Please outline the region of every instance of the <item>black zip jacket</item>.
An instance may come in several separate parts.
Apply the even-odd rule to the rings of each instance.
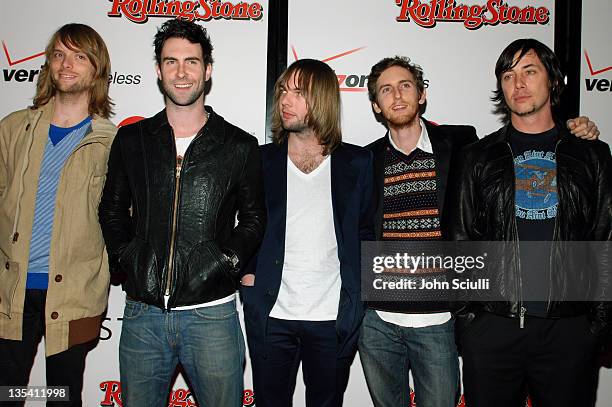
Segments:
[[[111,272],[124,273],[126,277],[123,288],[131,299],[164,308],[164,294],[169,294],[168,307],[197,304],[224,298],[237,290],[238,274],[232,263],[222,254],[236,254],[241,265],[245,264],[260,244],[265,226],[265,208],[258,143],[254,137],[227,122],[206,105],[209,118],[190,145],[182,161],[177,160],[174,137],[165,110],[152,117],[120,129],[111,148],[106,181],[99,209],[99,217],[111,264]]]
[[[561,137],[556,147],[558,209],[554,227],[552,250],[550,256],[550,293],[547,308],[548,318],[588,315],[592,322],[591,329],[596,335],[608,329],[610,314],[610,295],[612,271],[610,244],[600,245],[605,250],[593,257],[592,264],[576,264],[577,259],[569,254],[565,241],[612,241],[612,162],[608,145],[600,141],[584,141],[572,136],[561,126],[557,126]],[[512,151],[509,142],[509,125],[494,133],[466,147],[461,153],[458,168],[451,181],[451,198],[444,221],[448,226],[451,239],[458,240],[519,242],[515,217],[515,177]],[[519,254],[517,248],[505,257],[501,254],[495,264],[489,267],[490,273],[487,277],[494,279],[492,286],[499,290],[498,295],[508,300],[470,303],[466,292],[455,307],[456,314],[469,322],[479,309],[508,317],[523,318],[525,310],[523,306]],[[578,297],[589,301],[575,301]]]

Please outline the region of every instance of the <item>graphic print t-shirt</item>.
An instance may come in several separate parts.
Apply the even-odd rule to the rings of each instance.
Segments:
[[[556,127],[544,133],[534,134],[521,133],[512,127],[510,135],[510,142],[514,156],[515,184],[515,214],[520,242],[538,241],[543,243],[552,241],[555,221],[558,206],[557,175],[555,148],[559,136]],[[550,256],[550,244],[523,244],[520,247],[522,288],[528,315],[539,316],[546,316],[546,309],[549,290]]]

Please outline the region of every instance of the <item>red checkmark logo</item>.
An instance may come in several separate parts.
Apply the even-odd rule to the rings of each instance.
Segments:
[[[19,59],[13,61],[10,56],[8,49],[4,41],[2,41],[2,43],[3,49],[10,67],[21,63],[44,55],[45,53],[46,52],[42,52],[32,55]]]

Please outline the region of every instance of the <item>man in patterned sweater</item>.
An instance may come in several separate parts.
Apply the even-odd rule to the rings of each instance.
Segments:
[[[445,233],[439,224],[443,214],[446,188],[453,155],[466,145],[477,140],[475,129],[471,126],[436,125],[422,118],[426,105],[426,95],[422,69],[403,56],[383,59],[372,67],[368,80],[369,97],[376,116],[388,129],[388,133],[368,146],[374,155],[374,200],[376,211],[374,222],[376,240],[388,241],[427,241],[444,239]],[[369,302],[360,334],[359,350],[369,390],[375,406],[382,407],[409,405],[410,391],[407,374],[412,370],[415,392],[419,407],[451,407],[456,405],[459,393],[459,377],[458,356],[454,336],[454,324],[447,301],[441,295],[428,301]],[[568,127],[581,136],[592,137],[598,134],[596,127],[585,118],[568,122]]]

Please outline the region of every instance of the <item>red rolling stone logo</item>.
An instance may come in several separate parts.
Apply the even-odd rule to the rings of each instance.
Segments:
[[[434,28],[438,22],[458,22],[463,23],[466,29],[475,30],[485,26],[495,26],[499,24],[548,24],[550,17],[550,10],[545,7],[537,7],[529,5],[523,7],[515,6],[510,6],[503,0],[489,0],[484,4],[459,4],[454,0],[430,0],[429,2],[420,0],[395,0],[396,5],[401,9],[395,20],[399,22],[408,22],[412,20],[418,25],[425,28]]]
[[[196,20],[206,21],[223,19],[228,20],[257,21],[263,17],[263,6],[257,2],[248,3],[243,1],[235,3],[229,1],[211,0],[184,0],[180,1],[156,0],[112,0],[111,10],[106,15],[110,17],[126,17],[129,21],[140,24],[146,23],[150,17],[156,17],[179,18],[191,21]]]
[[[121,383],[118,381],[106,381],[99,383],[100,390],[104,392],[103,399],[101,400],[99,405],[103,407],[123,407],[123,402],[121,396]],[[171,391],[168,407],[199,407],[192,396],[190,391],[186,389],[176,389]],[[249,407],[254,406],[255,400],[253,390],[249,389],[245,389],[243,392],[243,407]],[[213,407],[211,406],[200,406],[203,407]]]

